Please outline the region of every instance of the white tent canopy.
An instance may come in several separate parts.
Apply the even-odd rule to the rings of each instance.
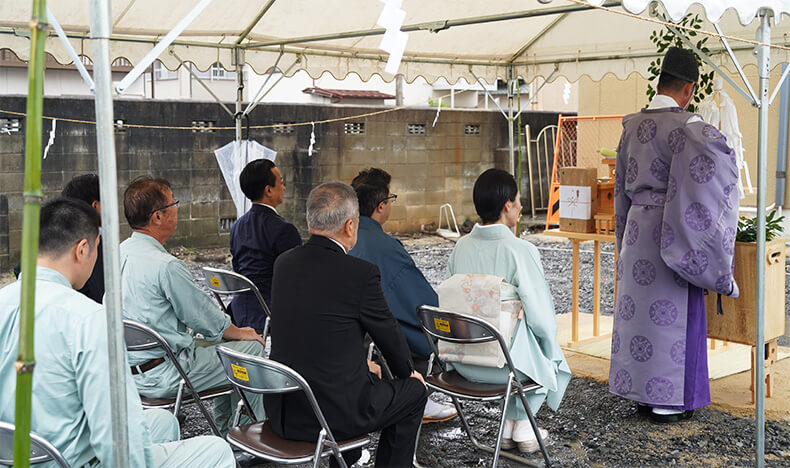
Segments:
[[[400,71],[409,82],[422,75],[430,83],[443,76],[451,83],[462,77],[473,83],[475,75],[489,83],[506,76],[507,67],[514,66],[514,74],[529,79],[551,76],[554,71],[574,82],[585,74],[597,81],[609,72],[622,79],[635,72],[644,75],[656,52],[648,37],[659,25],[598,9],[580,0],[555,0],[546,5],[536,0],[504,0],[496,2],[473,0],[436,1],[404,0],[401,8],[406,12],[403,29],[409,36]],[[393,77],[383,71],[388,55],[378,48],[384,31],[375,25],[384,4],[374,0],[299,0],[277,1],[224,0],[208,2],[171,46],[175,56],[165,49],[158,58],[169,68],[174,69],[181,65],[176,56],[204,71],[216,62],[231,70],[235,67],[234,50],[241,50],[241,59],[259,73],[266,72],[283,52],[277,68],[285,70],[298,59],[299,63],[288,70],[289,76],[301,69],[316,77],[327,71],[339,79],[354,71],[365,81],[377,73],[389,81]],[[135,65],[200,2],[196,0],[168,0],[165,9],[161,0],[116,0],[112,2],[111,60],[123,57]],[[677,20],[688,10],[717,19],[724,34],[752,40],[758,23],[752,20],[760,5],[772,8],[777,18],[790,10],[788,0],[705,0],[696,2],[665,0],[658,10]],[[0,48],[9,48],[25,61],[29,56],[29,41],[26,35],[30,17],[30,2],[0,2]],[[67,34],[76,53],[92,58],[89,36],[89,2],[85,0],[50,2],[50,9]],[[614,5],[613,9],[650,18],[649,0],[593,1],[597,4]],[[63,64],[72,61],[64,46],[53,33],[47,41],[46,50]],[[785,20],[772,29],[772,43],[784,45],[790,24]],[[753,45],[730,41],[741,61],[750,62]],[[722,65],[735,72],[715,37],[708,44]],[[774,63],[787,60],[788,52],[774,49]],[[702,29],[713,32],[713,26],[706,20]]]
[[[107,307],[109,347],[120,351],[110,363],[116,371],[123,366],[118,248],[118,229],[110,63],[120,57],[145,68],[156,57],[172,69],[180,64],[179,58],[205,70],[216,62],[233,69],[246,62],[260,74],[276,64],[289,75],[301,69],[316,77],[327,71],[340,78],[353,71],[365,80],[378,73],[383,76],[387,55],[378,49],[384,30],[375,26],[384,4],[374,0],[114,0],[108,12],[109,0],[60,0],[49,5],[76,53],[92,58],[95,66],[98,144],[102,198],[110,209],[103,210],[105,275],[110,301]],[[595,80],[610,72],[621,79],[635,72],[645,75],[648,63],[657,55],[648,35],[662,26],[643,21],[653,17],[647,0],[588,0],[594,4],[612,7],[613,11],[603,11],[584,0],[502,0],[498,1],[460,0],[446,1],[402,0],[405,17],[401,30],[409,34],[400,71],[409,82],[422,75],[430,83],[442,76],[452,83],[463,77],[470,83],[478,76],[490,83],[499,78],[565,75],[571,82],[586,74]],[[656,8],[676,20],[688,12],[697,12],[705,21],[702,29],[732,36],[729,41],[739,62],[752,63],[756,37],[759,86],[742,93],[759,108],[757,183],[757,207],[765,207],[767,129],[770,64],[790,61],[787,47],[788,21],[778,21],[790,12],[790,0],[660,0]],[[30,0],[0,2],[0,49],[9,48],[24,60],[30,59]],[[764,343],[765,210],[758,210],[756,287],[756,343]],[[757,467],[764,465],[764,354],[757,352],[755,383],[757,394],[756,415]],[[124,467],[126,417],[113,413],[114,456]],[[73,61],[67,48],[53,35],[48,40],[45,49],[63,64]],[[714,61],[733,72],[737,68],[725,56],[715,39],[709,43]],[[182,26],[169,54],[162,46],[164,39],[178,25]],[[120,410],[127,406],[117,393],[112,393],[113,407]],[[513,146],[512,98],[509,106],[511,165]],[[237,139],[241,133],[241,119],[237,119]],[[773,19],[757,13],[771,11]],[[123,372],[117,382],[123,388]],[[157,43],[161,51],[151,54]],[[766,44],[782,45],[770,49]]]

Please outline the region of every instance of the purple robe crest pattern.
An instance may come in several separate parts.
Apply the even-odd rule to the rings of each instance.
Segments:
[[[701,121],[688,122],[691,114],[676,108],[641,111],[623,118],[623,133],[618,150],[615,178],[615,232],[617,253],[617,284],[610,377],[610,392],[642,403],[679,407],[684,405],[688,300],[688,284],[736,296],[738,291],[732,276],[734,236],[737,222],[737,169],[730,156],[732,152],[720,132]]]

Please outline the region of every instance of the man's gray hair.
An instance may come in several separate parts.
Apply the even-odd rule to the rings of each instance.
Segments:
[[[312,230],[332,234],[336,234],[341,231],[346,221],[351,218],[359,218],[359,207],[356,193],[351,186],[339,181],[335,181],[322,184],[314,188],[309,194],[306,206],[308,228]]]

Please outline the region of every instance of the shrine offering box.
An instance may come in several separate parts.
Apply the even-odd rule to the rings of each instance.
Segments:
[[[560,201],[559,214],[561,231],[580,232],[595,232],[594,216],[597,211],[598,192],[597,183],[597,168],[578,168],[568,167],[560,169],[560,180],[559,197]]]
[[[708,336],[716,339],[750,345],[755,345],[755,311],[756,243],[736,242],[734,257],[734,276],[740,291],[739,298],[734,299],[721,295],[721,314],[717,306],[717,293],[710,291],[705,295]],[[779,238],[766,243],[765,270],[765,340],[770,341],[785,334],[785,239]]]

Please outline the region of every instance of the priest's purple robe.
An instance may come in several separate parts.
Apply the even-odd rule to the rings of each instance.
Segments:
[[[615,207],[616,248],[619,255],[616,267],[616,298],[609,384],[611,393],[654,407],[693,409],[710,403],[705,349],[706,331],[702,288],[737,298],[738,288],[732,276],[734,245],[738,214],[738,173],[734,154],[719,131],[678,107],[643,110],[625,117],[617,156],[614,191]]]

